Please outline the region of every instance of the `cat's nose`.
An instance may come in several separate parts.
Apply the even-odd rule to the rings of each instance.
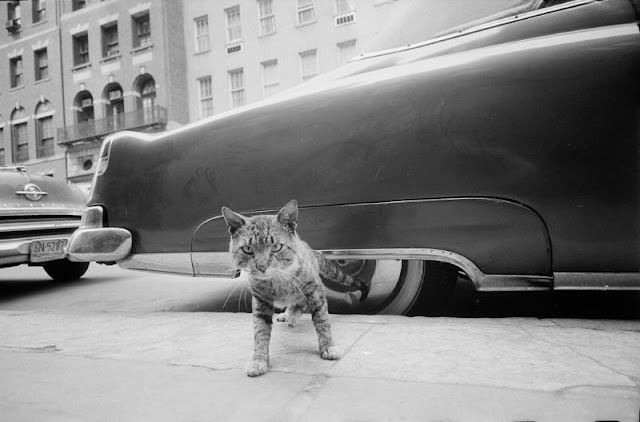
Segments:
[[[267,265],[263,263],[257,263],[256,266],[257,269],[263,273],[265,273],[266,269],[267,269]]]

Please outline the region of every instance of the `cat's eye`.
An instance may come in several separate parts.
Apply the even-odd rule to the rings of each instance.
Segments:
[[[281,243],[277,243],[273,245],[271,250],[273,251],[271,252],[280,252],[283,248],[283,244]]]
[[[252,248],[250,246],[246,246],[246,245],[241,247],[242,252],[248,255],[252,255],[253,253]]]

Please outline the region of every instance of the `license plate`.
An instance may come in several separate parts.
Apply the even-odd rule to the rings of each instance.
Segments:
[[[33,241],[30,246],[31,262],[43,262],[65,258],[65,248],[67,244],[67,239],[50,239],[44,240]]]

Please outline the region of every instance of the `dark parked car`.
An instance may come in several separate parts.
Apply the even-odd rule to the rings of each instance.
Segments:
[[[123,267],[204,276],[235,276],[228,252],[228,231],[219,211],[223,205],[247,215],[276,211],[292,197],[300,203],[299,233],[305,241],[373,285],[368,299],[360,304],[357,292],[329,291],[333,312],[372,312],[403,313],[413,309],[433,311],[447,299],[459,275],[469,278],[477,290],[640,289],[640,187],[639,168],[640,124],[640,58],[639,1],[631,0],[578,1],[531,2],[531,9],[473,25],[423,42],[364,55],[343,67],[275,97],[157,136],[121,132],[105,140],[84,226],[74,234],[68,252],[73,260],[118,261]],[[406,29],[420,26],[420,16],[413,16],[414,22],[405,22]]]
[[[66,257],[66,249],[70,234],[80,226],[82,214],[85,209],[86,198],[80,189],[49,177],[30,175],[24,167],[0,167],[0,268],[24,264],[42,267],[54,280],[65,281],[78,279],[85,273],[90,263],[85,262],[71,262]]]

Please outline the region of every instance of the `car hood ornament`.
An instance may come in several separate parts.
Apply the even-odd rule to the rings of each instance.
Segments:
[[[25,196],[28,200],[35,201],[39,201],[43,196],[49,194],[43,191],[36,185],[32,183],[28,183],[22,188],[24,189],[20,191],[16,191],[16,194]]]

